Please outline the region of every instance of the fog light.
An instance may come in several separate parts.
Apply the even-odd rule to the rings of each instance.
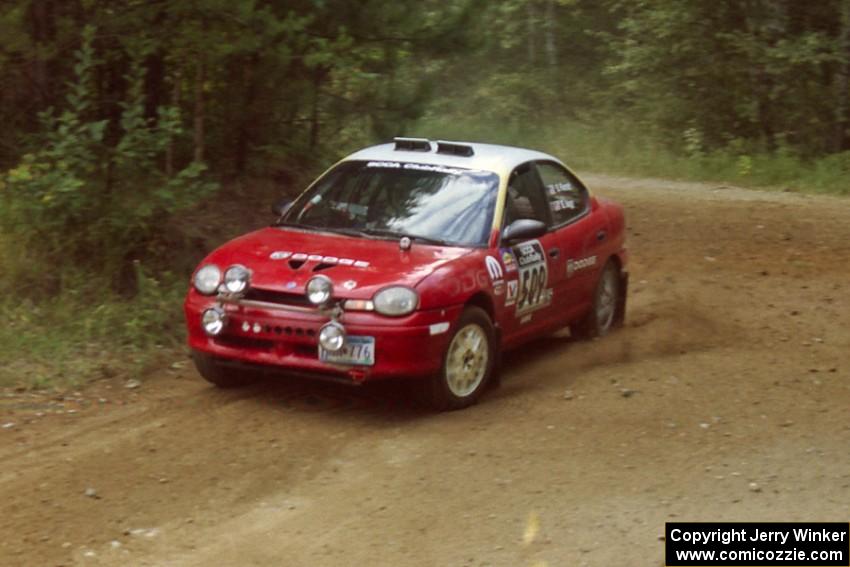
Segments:
[[[222,331],[226,322],[226,314],[220,307],[212,307],[203,311],[201,319],[202,327],[207,334],[211,336],[218,336]]]
[[[326,350],[332,352],[338,351],[344,346],[346,333],[344,328],[341,324],[334,322],[330,322],[321,328],[319,334],[319,344]]]

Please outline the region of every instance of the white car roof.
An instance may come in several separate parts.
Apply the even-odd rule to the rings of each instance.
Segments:
[[[563,165],[561,161],[550,155],[542,152],[509,146],[491,144],[464,142],[445,142],[472,147],[473,156],[461,156],[441,153],[437,153],[437,142],[430,141],[431,151],[413,150],[397,150],[395,143],[377,145],[360,150],[346,157],[343,161],[361,160],[366,161],[374,161],[409,162],[496,172],[501,175],[507,176],[517,165],[534,160],[549,160]]]

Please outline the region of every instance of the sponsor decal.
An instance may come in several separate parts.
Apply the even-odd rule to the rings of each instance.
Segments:
[[[348,290],[352,290],[357,286],[357,282],[353,280],[347,280],[342,284],[345,289]]]
[[[516,259],[513,253],[510,249],[501,249],[502,261],[505,267],[505,273],[512,273],[517,271]]]
[[[268,256],[272,260],[284,260],[290,258],[295,261],[303,261],[320,262],[328,264],[337,264],[345,266],[353,266],[359,268],[366,268],[370,266],[370,262],[346,258],[340,258],[333,256],[325,256],[317,254],[297,253],[289,251],[274,251]]]
[[[500,280],[499,281],[493,283],[494,294],[498,296],[504,295],[505,291],[505,285],[504,281]]]
[[[550,202],[550,207],[553,212],[559,212],[565,210],[575,210],[577,207],[575,200],[569,199],[560,198]]]
[[[507,282],[507,293],[505,301],[505,307],[515,305],[518,293],[518,280],[511,280]]]
[[[546,289],[548,281],[548,266],[542,246],[539,241],[533,240],[518,245],[514,249],[519,267],[518,289],[516,303],[516,315],[520,316],[544,307],[550,303],[552,298],[552,289]]]
[[[422,171],[442,173],[453,175],[461,175],[468,172],[468,170],[452,168],[438,165],[434,165],[414,163],[404,163],[388,161],[371,161],[367,163],[366,167],[371,168],[378,168],[401,169]]]
[[[568,182],[560,182],[547,185],[547,191],[549,195],[558,195],[559,193],[570,192],[574,191],[572,185]]]
[[[486,267],[491,280],[494,282],[499,281],[503,279],[504,273],[501,265],[495,257],[491,256],[486,256],[485,261]]]
[[[543,254],[542,246],[537,239],[520,244],[513,249],[518,259],[519,267],[523,268],[540,263],[545,263],[545,258]]]
[[[594,255],[585,258],[576,260],[570,259],[567,262],[567,277],[571,277],[575,272],[595,266],[598,258]]]

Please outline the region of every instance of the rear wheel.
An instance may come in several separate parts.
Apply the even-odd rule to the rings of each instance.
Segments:
[[[431,405],[438,410],[455,410],[470,406],[477,401],[492,376],[496,360],[495,351],[495,335],[492,322],[485,311],[477,307],[467,307],[460,316],[445,353],[440,371],[430,379],[428,386]]]
[[[222,388],[233,388],[247,385],[260,379],[258,373],[226,367],[218,363],[213,357],[197,352],[193,351],[192,356],[195,366],[201,376],[210,383]]]
[[[609,260],[603,269],[594,292],[593,304],[590,310],[581,321],[571,327],[571,333],[582,338],[592,338],[604,336],[610,332],[617,320],[617,311],[620,300],[620,272],[615,262]]]

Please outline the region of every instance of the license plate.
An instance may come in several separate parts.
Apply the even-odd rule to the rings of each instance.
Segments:
[[[347,336],[343,348],[335,352],[330,352],[319,346],[319,356],[321,361],[333,364],[354,365],[374,365],[374,361],[375,341],[374,337],[364,336]]]

